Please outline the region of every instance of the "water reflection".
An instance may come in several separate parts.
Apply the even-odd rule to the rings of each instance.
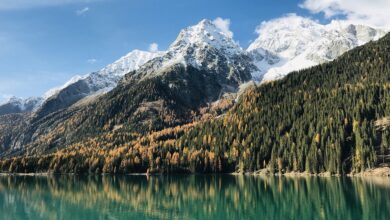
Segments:
[[[302,178],[288,178],[243,176],[191,175],[189,176],[154,176],[150,177],[140,176],[92,176],[88,177],[72,176],[44,177],[12,177],[6,176],[0,177],[0,219],[6,219],[333,219],[387,219],[390,215],[390,178],[316,178],[312,177]]]

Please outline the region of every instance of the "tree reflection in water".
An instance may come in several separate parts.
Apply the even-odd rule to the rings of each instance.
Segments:
[[[162,219],[337,219],[387,219],[390,215],[390,178],[372,178],[368,179],[360,178],[270,177],[219,175],[178,175],[174,176],[90,176],[86,177],[78,176],[23,176],[6,176],[0,177],[0,218],[5,219]]]

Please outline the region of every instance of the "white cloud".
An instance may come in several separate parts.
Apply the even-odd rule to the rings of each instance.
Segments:
[[[103,1],[101,0],[0,0],[0,10],[11,10],[26,9],[39,7],[56,6],[64,5],[69,4],[84,3],[88,3],[96,1]]]
[[[341,15],[346,17],[346,20],[352,23],[357,23],[369,25],[375,27],[390,27],[390,0],[304,0],[300,7],[308,10],[313,13],[324,13],[327,18],[331,18],[335,16]]]
[[[230,19],[224,19],[219,17],[217,18],[213,21],[213,22],[216,27],[217,27],[224,33],[228,36],[232,38],[233,38],[233,33],[234,32],[230,31]]]
[[[88,58],[87,63],[91,64],[95,64],[98,60],[94,58],[90,58],[92,59],[89,59]]]
[[[260,35],[264,33],[264,31],[271,30],[275,30],[275,28],[279,28],[282,26],[290,27],[293,28],[297,26],[299,27],[301,22],[310,23],[315,23],[319,24],[320,22],[319,21],[309,17],[303,17],[298,15],[294,13],[290,13],[283,15],[280,17],[276,18],[266,21],[261,22],[261,24],[256,27],[255,32],[256,33]]]
[[[152,52],[157,52],[159,48],[158,49],[159,45],[157,43],[153,43],[149,45],[149,51]]]
[[[84,8],[76,11],[76,13],[79,17],[80,16],[88,12],[89,11],[90,11],[89,7],[86,7]]]

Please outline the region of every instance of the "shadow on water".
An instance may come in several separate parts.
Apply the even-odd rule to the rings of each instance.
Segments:
[[[179,175],[177,176],[83,176],[54,176],[50,177],[16,176],[6,176],[0,177],[0,219],[333,219],[353,220],[360,219],[387,219],[390,215],[390,178],[374,178],[369,179],[357,178],[275,177],[216,175]]]

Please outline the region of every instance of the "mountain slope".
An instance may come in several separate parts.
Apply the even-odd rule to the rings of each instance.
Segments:
[[[17,114],[16,113],[12,114],[0,115],[0,129],[1,133],[0,138],[0,153],[8,150],[9,146],[14,145],[14,141],[17,140],[21,130],[28,125],[27,123],[28,119],[28,115],[24,114]]]
[[[233,80],[240,83],[250,80],[250,72],[257,69],[250,61],[250,59],[241,48],[237,44],[214,25],[211,21],[203,20],[197,25],[188,28],[182,31],[176,40],[170,47],[167,53],[159,52],[154,53],[135,50],[112,64],[97,72],[92,73],[82,77],[76,76],[60,88],[53,89],[45,94],[45,101],[41,107],[37,111],[37,118],[41,118],[60,109],[68,107],[85,97],[100,92],[106,92],[114,88],[122,77],[129,72],[142,68],[139,72],[148,77],[157,75],[173,65],[178,64],[188,65],[200,69],[207,71],[214,71],[223,74],[228,71],[230,77],[237,77],[239,72],[249,72],[242,78],[237,78]],[[228,91],[234,91],[238,84],[226,85],[225,88]],[[154,61],[147,65],[143,66],[148,61],[158,57]],[[138,78],[145,77],[138,74]],[[216,56],[221,59],[217,59],[211,56]]]
[[[38,109],[36,114],[38,119],[56,111],[70,106],[85,97],[100,93],[104,93],[109,91],[116,86],[120,79],[126,74],[134,70],[136,70],[145,63],[154,58],[163,54],[163,52],[150,52],[135,50],[99,71],[88,74],[84,76],[76,76],[59,88],[55,88],[49,91],[45,95],[45,100],[42,105]]]
[[[377,42],[373,42],[348,52],[332,62],[298,72],[293,72],[282,80],[269,83],[249,90],[240,100],[238,104],[222,119],[203,124],[183,135],[177,143],[181,143],[185,146],[204,147],[198,140],[202,137],[207,136],[215,137],[212,142],[206,141],[206,148],[215,153],[224,160],[233,161],[237,169],[243,171],[252,171],[265,168],[273,172],[283,172],[292,171],[316,173],[327,172],[339,174],[353,172],[360,172],[378,165],[378,155],[381,149],[389,149],[390,127],[386,127],[381,130],[377,129],[375,124],[390,115],[390,33]]]
[[[256,79],[262,79],[265,81],[279,79],[291,72],[333,60],[347,51],[373,40],[377,40],[386,34],[385,30],[375,29],[367,26],[359,25],[347,24],[335,21],[327,25],[323,25],[312,20],[292,14],[285,17],[269,21],[262,24],[258,29],[259,37],[246,49],[250,53],[259,53],[264,54],[264,50],[273,55],[270,60],[267,55],[264,59],[255,59],[255,64],[260,70],[254,74]],[[276,60],[274,56],[279,57]]]
[[[2,170],[8,170],[12,172],[31,171],[75,172],[111,173],[148,172],[221,172],[267,170],[271,172],[300,172],[345,174],[351,172],[357,172],[378,166],[378,155],[389,148],[390,128],[387,123],[390,113],[390,34],[376,42],[372,42],[346,53],[334,61],[298,72],[293,72],[281,80],[255,86],[242,95],[237,104],[224,116],[204,122],[197,122],[140,135],[119,129],[113,129],[94,137],[81,140],[55,153],[34,157],[21,157],[2,161],[0,166]],[[154,78],[142,80],[144,84]],[[154,94],[163,94],[159,91]]]
[[[72,101],[76,104],[59,110],[52,109],[49,100],[43,106],[33,117],[28,127],[20,131],[18,140],[13,141],[14,145],[8,146],[9,150],[6,154],[12,154],[16,151],[25,152],[26,148],[31,153],[43,153],[58,148],[64,147],[76,141],[113,130],[120,129],[141,134],[151,131],[189,122],[200,115],[200,108],[208,106],[208,104],[221,98],[224,94],[238,91],[239,85],[251,79],[251,71],[254,66],[250,63],[250,59],[246,54],[231,38],[227,36],[210,21],[204,20],[198,24],[183,30],[165,54],[148,62],[139,69],[128,73],[112,91],[93,97],[88,100]],[[72,84],[60,93],[67,97],[77,97],[81,88],[87,82],[83,80]],[[66,103],[61,99],[57,99],[63,103]],[[78,87],[72,90],[72,86]]]

